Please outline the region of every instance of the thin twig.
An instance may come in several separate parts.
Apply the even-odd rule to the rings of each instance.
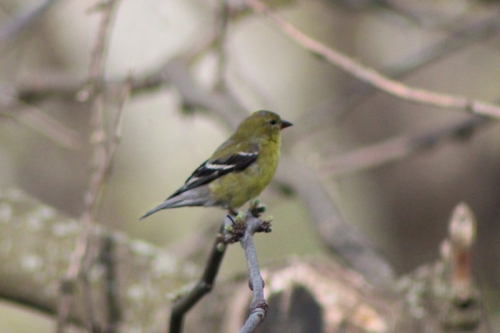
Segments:
[[[220,235],[218,235],[214,243],[202,276],[198,283],[189,291],[189,293],[176,300],[173,304],[170,319],[168,333],[181,333],[182,331],[184,316],[200,299],[212,289],[226,250],[227,246],[221,242]],[[227,216],[220,230],[220,234],[224,233],[225,226],[228,222],[229,218]]]
[[[381,72],[386,73],[393,79],[401,80],[415,72],[440,60],[451,53],[456,52],[482,39],[490,37],[496,34],[500,28],[500,24],[498,21],[499,10],[494,10],[485,17],[479,20],[463,26],[454,30],[443,40],[422,50],[402,61],[402,65],[398,66],[390,65],[382,69]],[[299,139],[304,140],[310,135],[314,135],[318,129],[323,128],[332,124],[332,122],[338,122],[350,112],[354,110],[357,105],[367,102],[372,94],[378,90],[374,86],[364,84],[360,85],[358,80],[358,82],[350,84],[342,89],[343,93],[339,96],[334,97],[319,106],[314,107],[303,114],[296,122],[302,124],[301,128],[296,128],[288,137],[286,144],[290,145]],[[327,119],[324,117],[328,115]]]
[[[130,83],[126,82],[122,96],[119,102],[118,110],[114,127],[114,131],[108,141],[108,145],[106,150],[106,142],[103,141],[101,149],[104,154],[104,161],[98,161],[97,166],[100,171],[96,177],[101,179],[96,181],[96,189],[98,188],[99,192],[94,203],[91,212],[91,221],[93,221],[98,205],[98,201],[103,195],[107,181],[110,175],[114,158],[119,141],[121,138],[121,125],[123,112],[130,93]],[[99,332],[94,311],[91,286],[88,280],[88,273],[93,263],[90,257],[89,251],[88,245],[83,258],[82,275],[83,279],[82,283],[83,296],[86,312],[88,318],[86,322],[87,328],[89,332]],[[107,332],[109,333],[111,329],[116,331],[117,327],[117,308],[112,306],[116,304],[116,299],[114,304],[109,304],[110,313],[108,317]],[[108,294],[108,301],[113,301],[114,294]],[[102,132],[104,133],[103,123],[101,118],[100,122]],[[103,98],[100,91],[95,98]],[[117,283],[117,281],[107,281],[108,284]],[[98,113],[102,118],[102,112]],[[108,278],[113,275],[107,275]],[[87,245],[89,240],[87,238]]]
[[[219,90],[224,88],[225,84],[224,74],[227,62],[225,48],[226,39],[227,31],[229,20],[229,6],[226,0],[222,0],[216,16],[216,35],[218,36],[215,41],[214,49],[217,53],[217,66],[216,71],[215,82],[214,86],[215,90]]]
[[[122,133],[122,125],[124,112],[126,104],[130,98],[131,88],[131,79],[124,83],[119,102],[118,103],[114,126],[112,127],[113,131],[108,141],[107,149],[107,153],[104,170],[104,173],[102,177],[102,186],[106,184],[109,178],[112,167],[118,146],[121,139]],[[101,197],[103,189],[101,189]]]
[[[36,107],[31,106],[27,104],[16,103],[16,106],[11,106],[8,111],[4,111],[0,110],[0,116],[4,116],[12,119],[16,121],[20,124],[29,128],[37,132],[50,140],[60,146],[69,149],[77,149],[83,147],[83,142],[82,138],[78,133]]]
[[[500,7],[491,10],[482,17],[472,22],[463,22],[460,20],[460,27],[441,31],[447,35],[444,39],[419,51],[402,62],[402,66],[391,66],[381,72],[388,73],[393,78],[399,78],[415,72],[423,67],[432,64],[453,52],[457,52],[467,46],[471,46],[475,42],[490,37],[495,36],[500,28],[500,22],[497,20],[500,13]]]
[[[375,70],[363,65],[344,54],[326,46],[306,35],[280,16],[273,12],[259,0],[246,0],[247,4],[255,11],[264,14],[288,36],[299,45],[312,52],[317,56],[324,59],[360,80],[396,97],[409,101],[442,108],[458,109],[491,117],[500,118],[500,106],[487,102],[466,98],[462,96],[439,93],[424,89],[409,86],[381,74]]]
[[[100,93],[95,96],[92,107],[91,114],[91,124],[93,131],[91,134],[91,143],[95,144],[94,159],[94,170],[92,174],[90,184],[84,200],[84,211],[82,215],[82,220],[84,227],[83,235],[89,235],[84,231],[89,229],[91,221],[94,215],[105,173],[109,165],[106,159],[105,134],[102,116],[104,96]],[[110,0],[102,13],[103,17],[100,24],[99,33],[93,54],[93,60],[91,63],[89,75],[89,82],[95,85],[99,85],[104,74],[103,69],[104,54],[109,36],[111,18],[119,1],[114,0]],[[82,236],[84,240],[79,242],[77,260],[73,260],[69,272],[70,277],[77,277],[85,249],[87,238]]]
[[[101,89],[104,80],[105,57],[107,53],[108,44],[111,32],[112,21],[115,15],[119,0],[109,0],[98,7],[102,10],[102,18],[100,23],[96,41],[92,53],[87,85],[77,94],[77,99],[81,101],[87,101],[91,94]]]
[[[474,116],[457,124],[449,125],[440,129],[425,133],[419,133],[415,135],[401,136],[389,139],[385,141],[350,151],[344,154],[331,158],[324,162],[320,168],[322,175],[336,177],[341,177],[387,164],[407,157],[423,151],[427,151],[435,148],[442,144],[452,141],[462,141],[470,138],[477,129],[487,124],[491,124],[490,119],[478,116]]]
[[[101,90],[101,85],[103,81],[105,57],[111,30],[111,23],[117,8],[119,0],[110,0],[103,6],[102,17],[96,42],[93,49],[89,75],[88,85],[79,93],[79,100],[86,100],[91,94],[94,96],[91,109],[91,127],[93,128],[90,141],[94,146],[93,169],[90,181],[89,187],[84,197],[84,209],[81,217],[82,229],[73,253],[71,263],[68,269],[65,280],[75,284],[82,271],[82,267],[84,259],[88,251],[89,240],[92,227],[92,222],[97,209],[97,204],[101,194],[104,182],[112,161],[106,149],[105,131],[103,122],[104,96]],[[62,295],[61,303],[61,307],[65,308],[64,313],[68,314],[74,298],[74,294],[67,293]],[[57,332],[63,332],[65,326],[68,318],[60,315],[57,325]],[[88,318],[93,318],[93,314],[88,314]],[[91,327],[96,326],[91,323]]]

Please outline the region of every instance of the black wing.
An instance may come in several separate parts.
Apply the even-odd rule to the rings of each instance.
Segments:
[[[201,164],[186,181],[184,185],[169,197],[167,200],[181,193],[208,183],[230,172],[238,172],[242,171],[252,164],[257,158],[259,154],[258,147],[253,147],[255,148],[243,152],[223,158],[214,160],[210,159]]]

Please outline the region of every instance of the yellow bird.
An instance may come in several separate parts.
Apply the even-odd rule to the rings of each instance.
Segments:
[[[163,209],[191,206],[219,206],[233,213],[246,202],[260,194],[269,183],[274,175],[279,161],[281,140],[281,130],[293,124],[283,119],[277,114],[270,111],[261,110],[255,112],[244,120],[230,137],[218,147],[211,157],[199,166],[186,181],[184,185],[176,191],[161,204],[144,214],[141,219]]]

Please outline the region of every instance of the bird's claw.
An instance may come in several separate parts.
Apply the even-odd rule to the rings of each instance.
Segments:
[[[224,228],[224,233],[219,236],[220,242],[224,244],[229,244],[237,242],[243,237],[244,237],[247,226],[247,213],[249,213],[254,217],[259,218],[256,214],[260,216],[265,210],[265,205],[260,204],[258,200],[252,200],[250,208],[246,214],[245,212],[239,212],[232,217],[229,213],[227,216],[231,222],[231,224],[227,224]],[[268,216],[266,220],[261,220],[263,224],[254,232],[263,232],[268,233],[272,231],[271,224],[273,220],[273,216]]]
[[[238,212],[234,218],[228,214],[227,216],[231,221],[232,225],[226,225],[224,229],[223,242],[226,244],[234,243],[240,240],[244,235],[247,227],[246,222],[246,214],[243,212]]]

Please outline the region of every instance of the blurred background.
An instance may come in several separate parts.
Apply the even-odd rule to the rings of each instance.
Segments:
[[[402,274],[437,258],[440,241],[445,237],[448,219],[453,207],[462,201],[470,205],[478,220],[478,239],[474,257],[474,271],[484,294],[492,329],[500,330],[500,130],[494,121],[454,140],[435,143],[431,140],[422,147],[357,171],[349,162],[353,152],[388,141],[440,133],[472,117],[464,111],[439,109],[398,99],[373,89],[299,47],[262,16],[249,11],[238,11],[239,3],[234,0],[220,46],[204,51],[201,46],[221,27],[221,1],[181,0],[121,0],[112,27],[105,70],[107,80],[122,80],[154,71],[174,57],[197,52],[189,70],[200,86],[209,90],[222,85],[250,111],[269,108],[296,125],[283,133],[283,151],[295,159],[315,169],[347,220],[372,240]],[[89,11],[96,5],[96,0],[3,0],[0,6],[0,189],[16,187],[72,217],[80,217],[91,170],[92,147],[89,143],[89,105],[68,94],[22,95],[22,91],[69,82],[85,82],[101,14]],[[449,0],[434,1],[388,0],[320,0],[284,1],[271,2],[280,14],[309,36],[409,85],[492,102],[500,102],[500,5],[495,1]],[[133,94],[123,109],[122,133],[111,174],[97,216],[98,223],[179,253],[197,248],[201,262],[223,215],[219,209],[190,208],[162,211],[139,223],[138,218],[181,186],[187,177],[232,132],[230,127],[208,111],[185,107],[176,86],[167,85]],[[298,198],[283,195],[278,186],[270,186],[260,197],[274,217],[273,233],[256,237],[259,258],[263,266],[293,255],[304,256],[323,252],[307,208]],[[53,332],[53,321],[5,302],[0,304],[0,332]],[[243,252],[235,245],[230,248],[221,272],[226,275],[246,270]],[[13,29],[24,16],[43,6],[44,10],[20,30]],[[107,108],[104,121],[112,128],[117,108]],[[198,234],[205,234],[207,241],[199,244]]]

